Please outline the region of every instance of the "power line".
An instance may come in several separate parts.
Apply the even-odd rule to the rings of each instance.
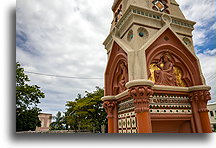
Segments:
[[[207,80],[210,79],[216,75],[216,73],[214,73],[206,77]]]
[[[206,80],[206,81],[210,83],[214,80],[215,80],[216,76],[216,73],[213,73],[213,74],[207,77]]]
[[[52,74],[47,74],[35,72],[25,71],[26,73],[38,75],[44,76],[55,77],[63,78],[74,79],[99,79],[97,80],[102,79],[104,78],[96,78],[82,77],[68,76],[63,76]],[[215,77],[215,73],[213,73],[213,74],[207,77],[206,80],[210,82],[215,79],[216,75]]]
[[[82,77],[68,76],[63,76],[51,74],[47,74],[35,72],[25,71],[26,73],[38,75],[44,76],[55,77],[62,78],[75,79],[104,79],[102,78],[92,78]]]
[[[206,80],[210,83],[215,80],[216,76],[212,77],[210,80]]]

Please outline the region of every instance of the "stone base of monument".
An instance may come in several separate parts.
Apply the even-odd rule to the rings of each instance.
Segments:
[[[206,106],[202,106],[201,104],[204,103],[210,99],[209,93],[210,87],[208,86],[184,87],[164,86],[158,85],[154,85],[152,81],[146,80],[137,80],[126,83],[128,89],[118,95],[114,96],[108,96],[101,98],[107,105],[104,106],[108,113],[108,120],[112,120],[109,125],[109,132],[112,133],[203,133],[201,132],[211,133],[211,129],[209,129],[209,126],[206,121],[208,116]],[[201,97],[203,97],[202,101],[196,102]]]

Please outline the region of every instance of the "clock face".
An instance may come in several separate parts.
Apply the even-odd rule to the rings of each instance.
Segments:
[[[153,3],[155,9],[160,10],[158,11],[163,12],[167,7],[168,9],[167,2],[164,0],[155,0],[151,3]]]

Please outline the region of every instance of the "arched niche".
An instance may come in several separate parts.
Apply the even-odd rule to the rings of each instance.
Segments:
[[[119,60],[115,70],[113,79],[112,80],[112,95],[116,95],[126,90],[127,89],[125,85],[128,81],[128,68],[127,61],[125,59],[121,59],[120,62]]]
[[[128,82],[128,66],[127,53],[115,42],[114,42],[112,50],[110,54],[106,70],[105,75],[105,94],[106,96],[111,95],[116,95],[126,90],[125,84]]]
[[[151,78],[152,71],[151,69],[152,64],[157,63],[163,55],[164,53],[168,53],[170,56],[173,66],[174,69],[179,71],[181,76],[180,78],[183,84],[184,85],[178,85],[176,86],[187,87],[197,85],[202,85],[202,81],[200,75],[199,69],[196,58],[191,54],[190,54],[188,50],[183,50],[178,48],[173,45],[169,44],[162,44],[151,49],[147,50],[147,62],[148,76],[150,80]],[[175,75],[177,74],[175,73],[174,73]]]

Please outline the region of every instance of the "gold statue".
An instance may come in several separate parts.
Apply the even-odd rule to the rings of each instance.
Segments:
[[[176,77],[174,73],[174,66],[172,61],[171,58],[167,52],[163,54],[163,55],[160,59],[158,63],[156,63],[156,65],[159,69],[160,70],[156,70],[154,71],[155,83],[157,85],[163,85],[174,86],[178,86],[177,84]]]

